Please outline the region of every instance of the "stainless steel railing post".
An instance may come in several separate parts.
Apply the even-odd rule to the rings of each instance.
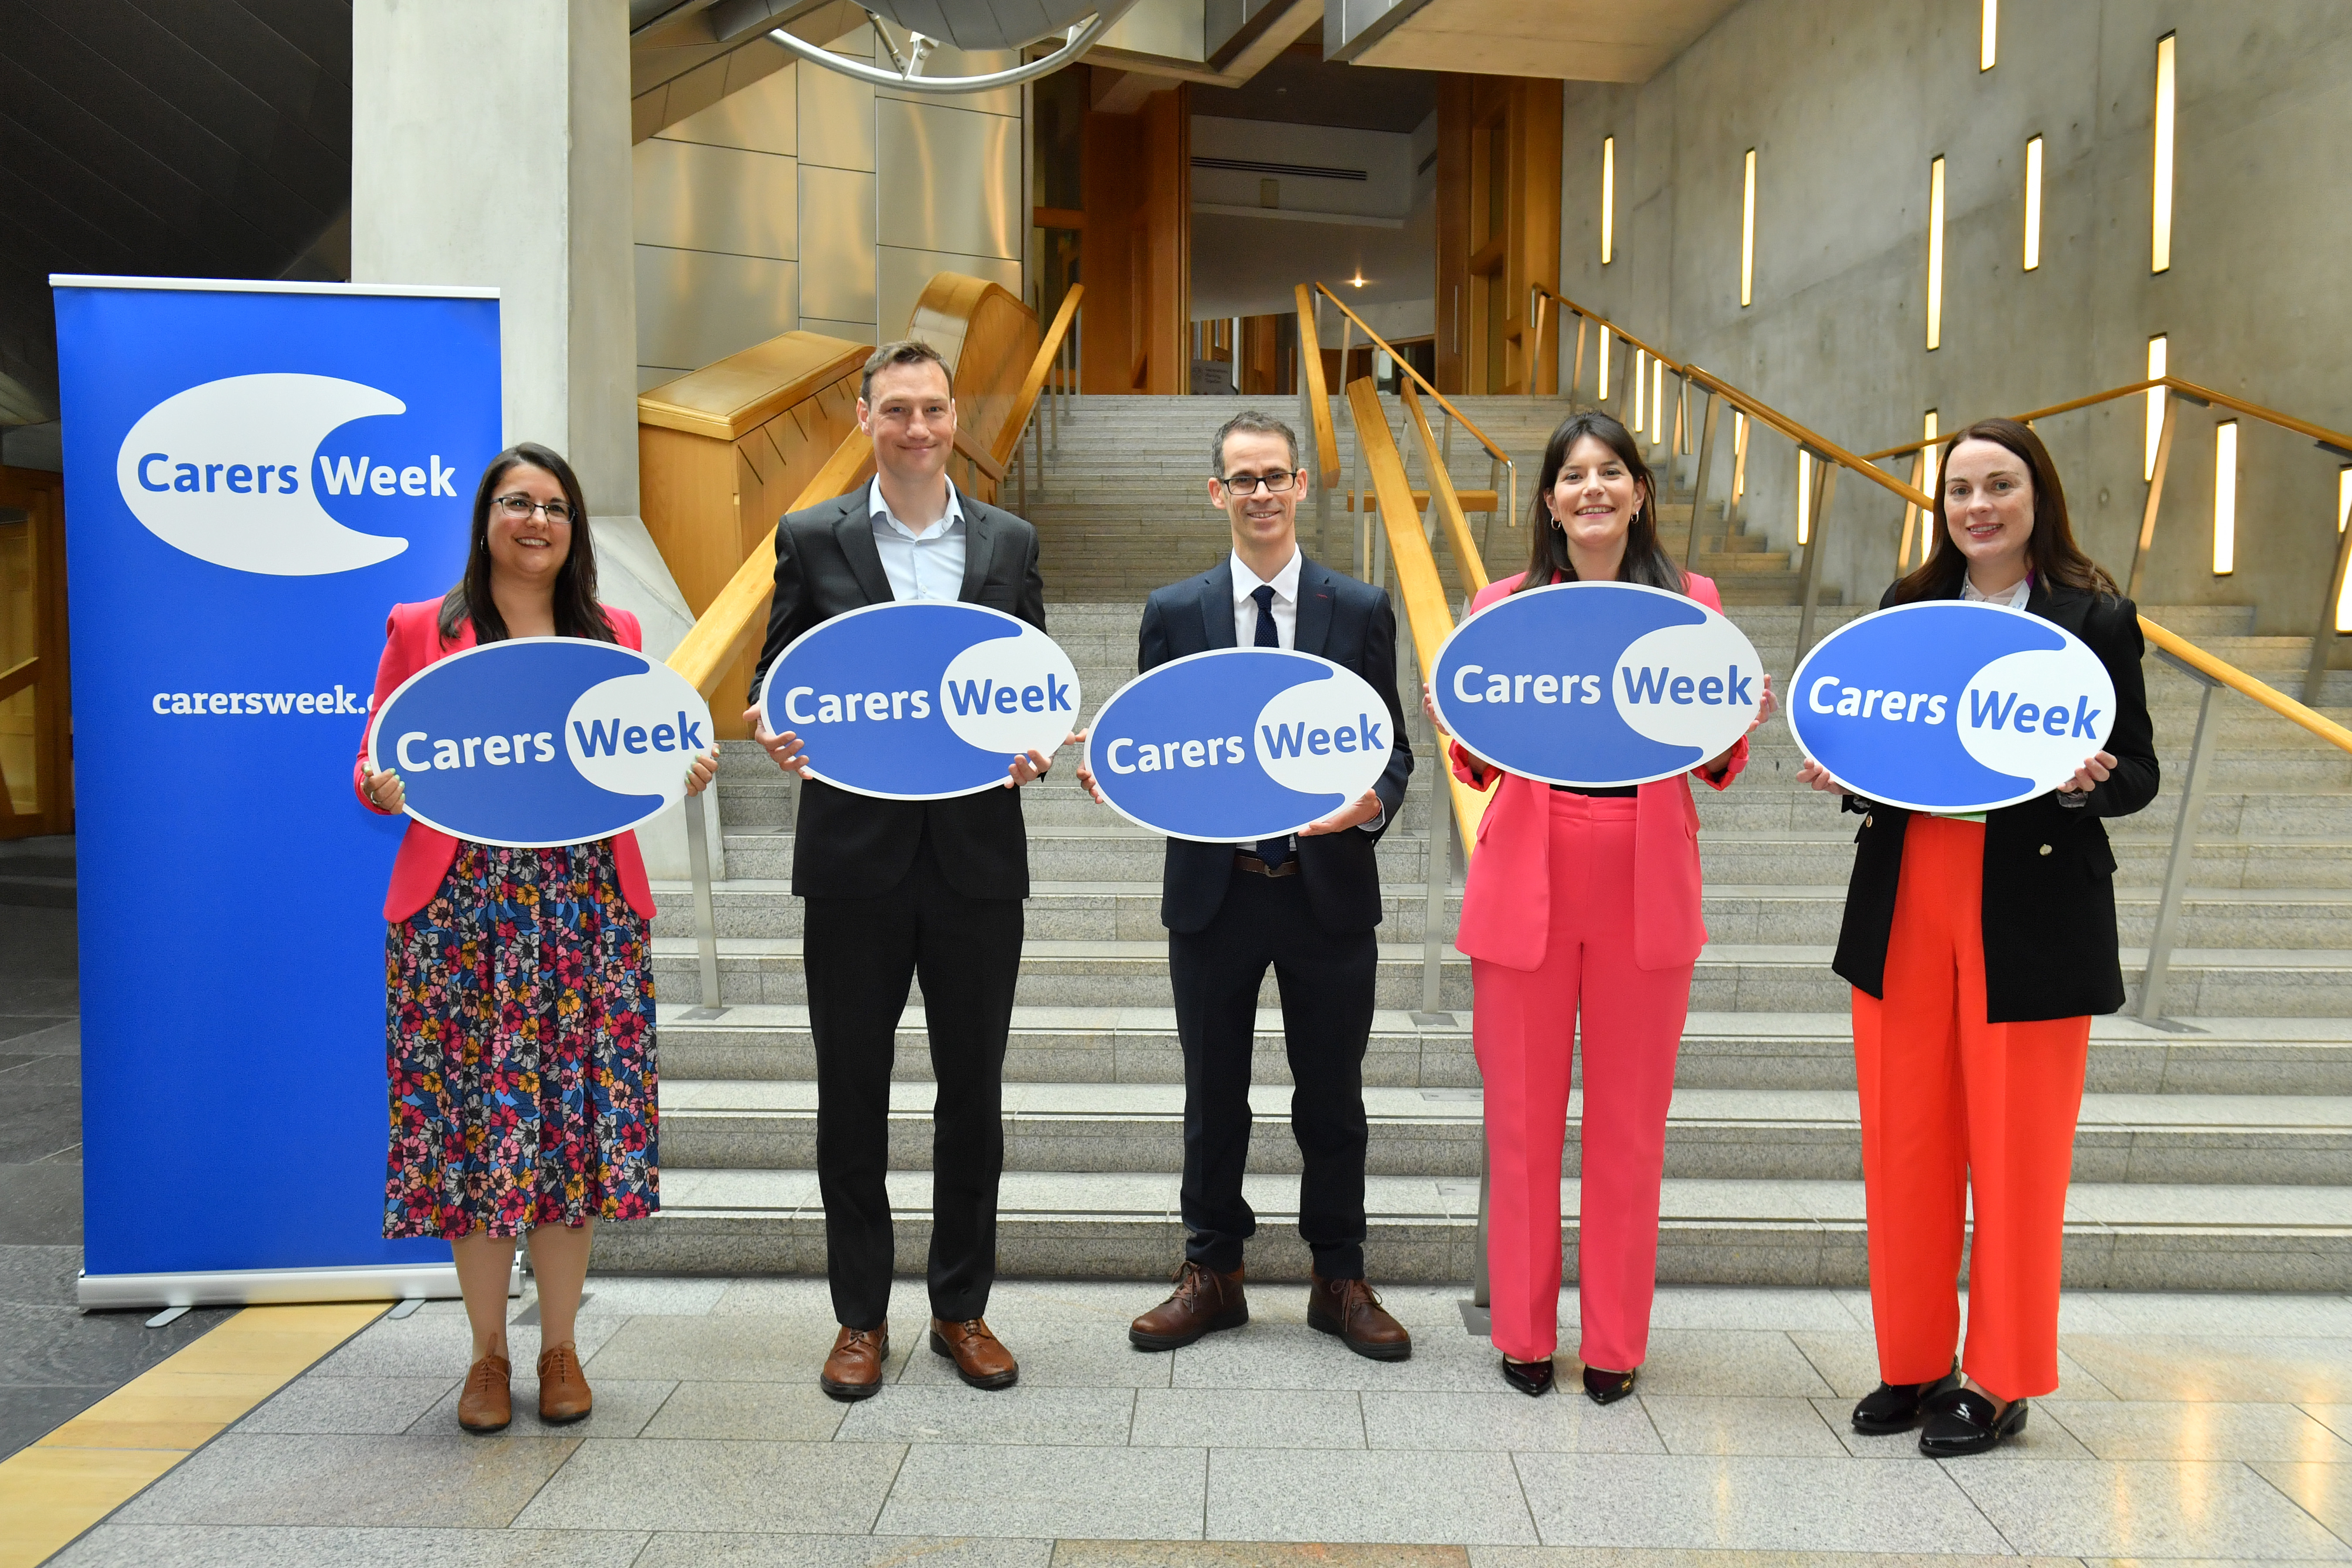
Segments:
[[[2213,724],[2214,700],[2221,683],[2159,648],[2158,657],[2200,685],[2201,689],[2192,746],[2177,822],[2136,1014],[2144,1023],[2155,1024],[2161,1018],[2170,958],[2177,939],[2182,902],[2194,863]]]
[[[708,805],[702,796],[689,796],[684,803],[695,911],[701,998],[700,1005],[685,1016],[694,1018],[714,1018],[726,1010],[721,998],[711,871],[705,812]]]

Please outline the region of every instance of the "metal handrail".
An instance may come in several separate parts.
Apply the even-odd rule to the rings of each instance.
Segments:
[[[2293,416],[2175,376],[2166,375],[2123,385],[2013,416],[2021,422],[2027,423],[2161,388],[2181,392],[2193,402],[2221,406],[2309,438],[2347,458],[2352,458],[2352,436],[2307,422]],[[1948,438],[1943,434],[1864,455],[1871,461],[1907,454]]]

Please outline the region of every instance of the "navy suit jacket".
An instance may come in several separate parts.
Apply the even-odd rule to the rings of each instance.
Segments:
[[[1330,659],[1360,676],[1379,693],[1391,716],[1392,742],[1388,764],[1375,786],[1386,812],[1381,829],[1301,837],[1297,842],[1298,871],[1314,920],[1337,934],[1370,931],[1382,919],[1376,842],[1401,813],[1413,762],[1396,686],[1396,626],[1387,593],[1303,558],[1299,579],[1295,649]],[[1152,592],[1145,606],[1139,633],[1139,671],[1191,655],[1236,645],[1231,557],[1203,574]],[[1215,919],[1234,872],[1234,847],[1171,838],[1166,847],[1161,919],[1170,931],[1191,933],[1203,930]]]

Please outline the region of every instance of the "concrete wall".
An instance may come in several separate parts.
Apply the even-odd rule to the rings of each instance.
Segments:
[[[1979,0],[1748,0],[1643,86],[1570,83],[1565,108],[1562,292],[1747,389],[1854,451],[1917,437],[1924,410],[1937,408],[1944,430],[1988,414],[2021,412],[2141,378],[2150,334],[2168,333],[2171,373],[2338,430],[2352,427],[2352,389],[2339,367],[2352,291],[2342,260],[2352,216],[2333,195],[2352,153],[2352,8],[2328,0],[2267,0],[2258,6],[2173,0],[2042,0],[2002,7],[1996,68],[1979,71]],[[2237,573],[2211,574],[2212,415],[2183,406],[2145,602],[2256,604],[2263,631],[2308,631],[2332,563],[2338,459],[2295,437],[2242,421]],[[2144,405],[2137,400],[2044,421],[2082,542],[2120,576],[2140,514]],[[1873,601],[1892,574],[1901,503],[1848,477],[1834,506],[1825,578]],[[2178,33],[2179,92],[2172,268],[2148,271],[2156,40]],[[1782,543],[1794,539],[1794,457],[1787,442],[1759,435],[1748,463],[1749,513]],[[1942,347],[1924,346],[1928,169],[1948,160]],[[2044,137],[2042,266],[2021,270],[2024,147]],[[1738,300],[1742,153],[1758,149],[1754,304]],[[1615,258],[1599,261],[1601,139],[1616,136]]]

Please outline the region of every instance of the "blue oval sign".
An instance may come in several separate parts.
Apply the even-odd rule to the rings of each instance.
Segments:
[[[546,637],[507,640],[467,649],[432,663],[403,683],[379,709],[369,730],[371,768],[399,773],[408,816],[459,838],[517,848],[586,843],[637,826],[681,799],[693,759],[714,747],[708,705],[685,678],[635,649],[587,639]]]
[[[812,772],[828,784],[871,797],[912,800],[949,798],[1003,785],[1012,759],[1034,749],[1050,757],[1077,724],[1080,697],[1076,669],[1066,653],[1041,630],[1013,616],[982,605],[952,601],[906,601],[866,606],[826,620],[802,635],[771,665],[761,689],[761,705],[770,731],[799,736]]]
[[[1626,583],[1578,583],[1549,585],[1502,597],[1458,626],[1441,650],[1431,690],[1440,715],[1465,748],[1494,765],[1541,782],[1591,788],[1635,784],[1676,775],[1727,750],[1748,731],[1762,694],[1763,664],[1745,635],[1724,616],[1683,595]]]
[[[1109,805],[1132,822],[1171,837],[1212,842],[1244,841],[1291,833],[1357,800],[1386,770],[1394,736],[1389,709],[1367,681],[1335,662],[1305,653],[1253,647],[1213,650],[1168,662],[1126,683],[1105,705],[1087,731],[1087,763]]]
[[[1817,645],[1798,668],[1786,710],[1801,750],[1839,782],[1869,799],[1916,810],[1948,814],[1981,812],[2032,798],[2065,783],[2105,742],[2114,725],[2116,698],[2111,677],[2094,651],[2067,629],[2021,610],[1974,602],[1932,601],[1877,611],[1842,626]]]

